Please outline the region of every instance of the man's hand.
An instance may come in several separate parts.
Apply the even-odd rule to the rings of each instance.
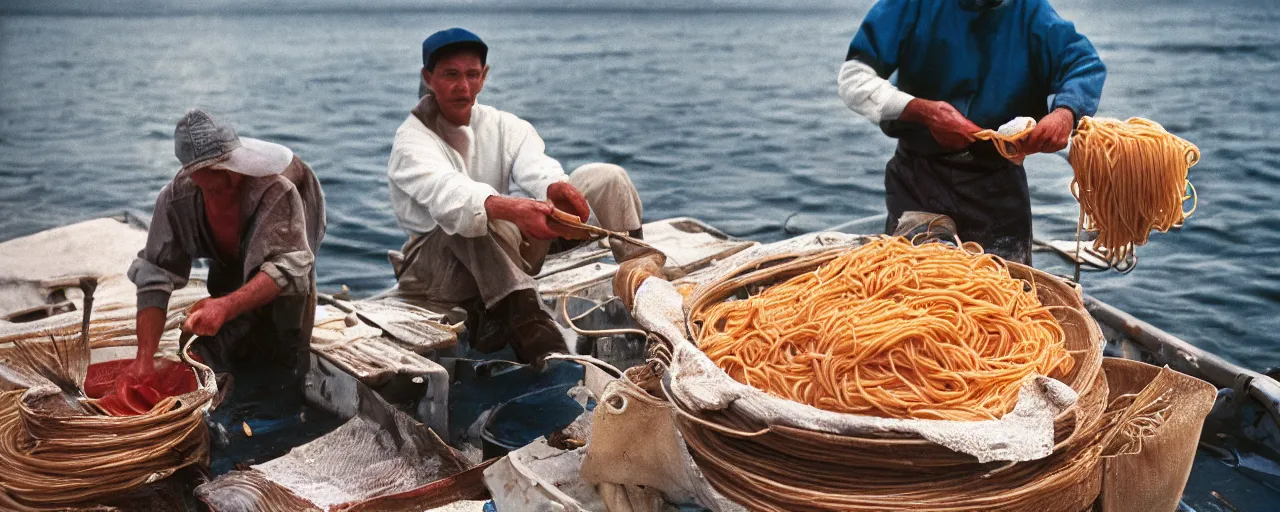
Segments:
[[[953,106],[946,102],[928,100],[917,98],[911,100],[900,116],[901,120],[926,125],[939,145],[945,149],[952,150],[962,149],[975,141],[973,134],[981,129],[957,111]]]
[[[547,189],[547,196],[554,206],[562,211],[576,215],[585,223],[589,220],[590,211],[588,203],[579,191],[568,182],[562,181],[551,184]]]
[[[486,212],[490,219],[505,220],[514,223],[525,236],[540,240],[549,240],[561,237],[563,233],[553,224],[549,224],[548,220],[554,208],[551,203],[538,201],[531,199],[500,196],[489,196],[485,201]]]
[[[189,309],[187,318],[182,327],[187,331],[200,336],[215,336],[226,321],[235,316],[234,307],[227,298],[213,298],[200,301],[195,304]]]
[[[1074,128],[1074,116],[1070,109],[1064,108],[1058,108],[1040,120],[1022,144],[1021,150],[1024,154],[1041,153],[1053,153],[1063,149],[1067,146],[1071,133]]]

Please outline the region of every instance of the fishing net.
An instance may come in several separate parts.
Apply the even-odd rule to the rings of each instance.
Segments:
[[[86,301],[84,321],[78,330],[64,319],[55,319],[31,332],[8,334],[6,341],[13,343],[0,354],[0,366],[10,387],[23,386],[0,393],[0,468],[0,506],[9,510],[64,510],[91,507],[101,501],[161,479],[186,466],[207,461],[209,444],[204,417],[216,390],[213,371],[190,356],[188,343],[177,351],[182,363],[193,371],[197,384],[193,390],[174,396],[154,396],[154,405],[141,414],[110,416],[101,401],[88,397],[83,391],[89,368],[91,337],[106,345],[115,345],[121,337],[134,336],[110,320],[90,325],[91,300]],[[132,308],[108,307],[108,311],[133,314]]]

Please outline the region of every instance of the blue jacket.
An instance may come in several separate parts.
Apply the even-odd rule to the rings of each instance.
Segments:
[[[1055,95],[1052,106],[1069,108],[1078,118],[1096,113],[1106,74],[1105,67],[1091,43],[1070,22],[1061,18],[1046,0],[1006,0],[1003,5],[987,11],[963,10],[958,0],[879,0],[866,16],[850,46],[846,60],[857,59],[873,67],[883,79],[897,72],[897,88],[918,98],[946,101],[981,128],[995,128],[1019,115],[1039,119],[1048,113],[1048,96]],[[905,137],[909,131],[920,131],[920,126],[898,130],[886,126],[888,134]]]

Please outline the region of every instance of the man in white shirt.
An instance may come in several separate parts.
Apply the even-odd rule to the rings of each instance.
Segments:
[[[480,304],[468,308],[472,346],[483,352],[495,352],[510,343],[520,362],[538,364],[550,352],[567,352],[565,341],[548,313],[542,309],[532,276],[538,273],[552,241],[565,234],[556,223],[547,221],[553,206],[610,230],[640,235],[642,204],[624,169],[614,164],[586,164],[567,176],[559,162],[545,154],[545,145],[531,124],[512,114],[475,102],[489,71],[486,61],[488,48],[476,34],[455,27],[435,33],[423,41],[423,81],[426,94],[397,131],[389,163],[390,200],[400,225],[410,235],[399,256],[393,255],[398,292],[438,306],[471,305],[478,297]],[[530,197],[510,197],[509,185],[512,181]],[[621,248],[615,246],[615,256],[622,260]]]

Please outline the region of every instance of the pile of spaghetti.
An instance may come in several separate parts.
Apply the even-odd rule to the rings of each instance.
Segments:
[[[1083,117],[1072,138],[1069,160],[1075,175],[1071,191],[1081,204],[1081,229],[1098,232],[1093,248],[1104,253],[1113,267],[1129,259],[1135,246],[1145,245],[1152,230],[1164,232],[1181,225],[1195,209],[1195,192],[1187,178],[1188,170],[1200,160],[1200,152],[1195,145],[1164,130],[1162,126],[1150,120],[1135,117],[1128,120]],[[1191,209],[1184,211],[1183,206],[1188,199],[1192,201]]]
[[[1064,332],[1048,308],[1041,304],[1032,285],[1013,277],[998,258],[936,243],[915,246],[902,238],[885,238],[873,241],[833,259],[814,270],[791,278],[749,298],[692,309],[690,319],[701,327],[696,334],[698,346],[732,378],[777,396],[831,411],[895,418],[978,420],[999,418],[1012,409],[1025,378],[1037,374],[1060,378],[1074,365],[1064,346]]]

